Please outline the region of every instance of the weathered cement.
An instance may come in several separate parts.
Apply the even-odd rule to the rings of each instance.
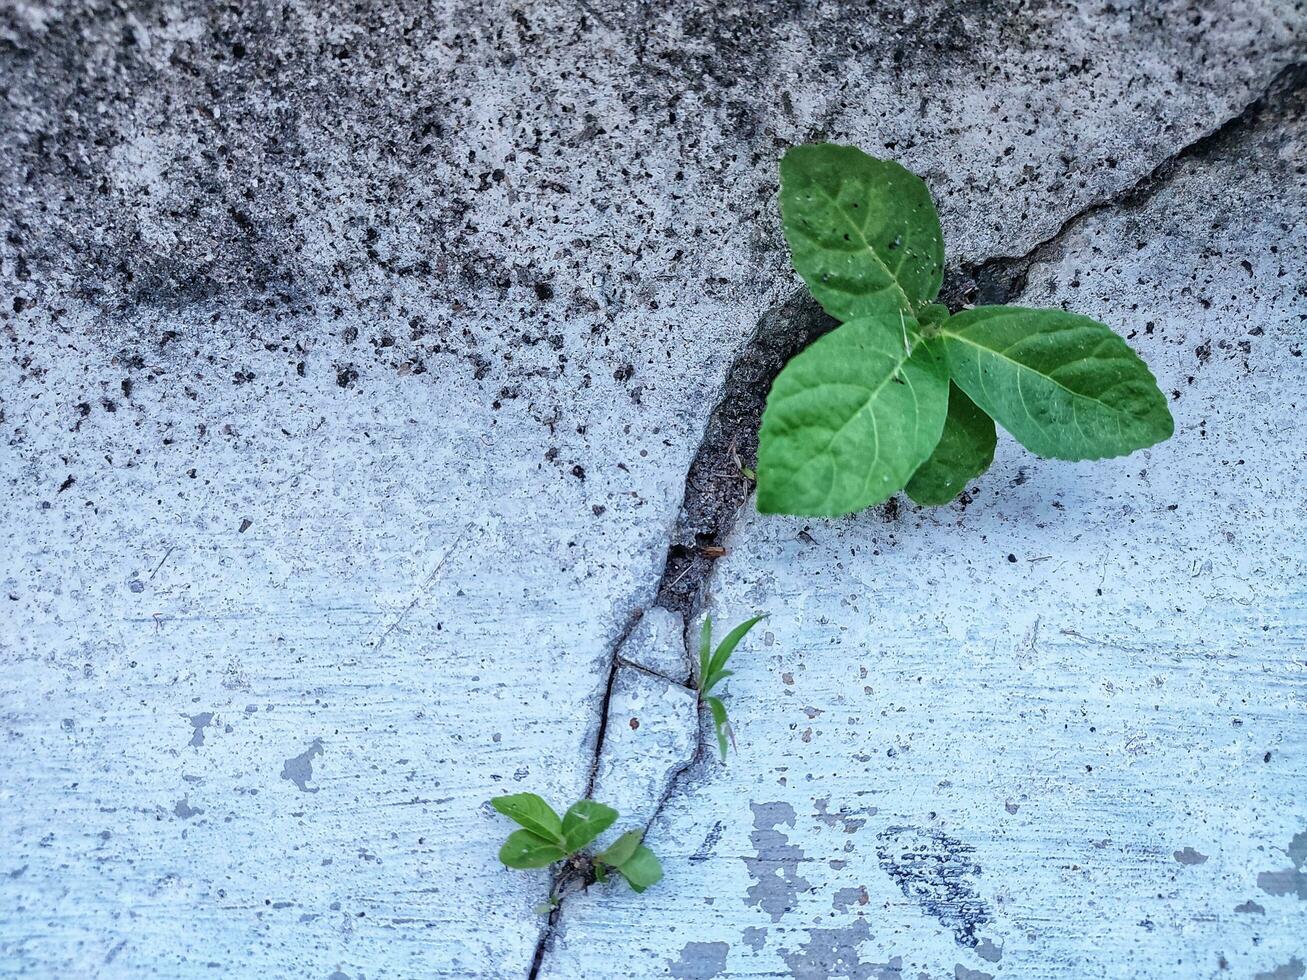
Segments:
[[[498,792],[532,788],[564,806],[589,780],[613,648],[634,611],[652,602],[690,461],[728,365],[766,311],[794,292],[775,224],[775,159],[787,143],[832,137],[900,158],[930,179],[959,260],[1023,253],[1093,201],[1106,200],[1245,105],[1300,48],[1302,11],[1274,1],[1211,12],[1175,2],[1143,11],[985,3],[877,7],[556,5],[109,5],[80,1],[0,10],[0,471],[4,521],[0,785],[0,971],[33,975],[520,976],[535,957],[547,876],[503,872],[493,854],[507,827],[483,802]],[[1037,975],[1042,963],[1171,975],[1171,954],[1214,969],[1213,950],[1264,973],[1300,960],[1301,902],[1279,890],[1302,819],[1302,726],[1285,713],[1302,625],[1294,466],[1296,414],[1257,410],[1301,397],[1292,250],[1303,147],[1290,139],[1251,159],[1280,179],[1233,185],[1250,160],[1219,162],[1189,186],[1225,194],[1102,219],[1030,288],[1141,331],[1134,342],[1183,395],[1180,436],[1148,457],[1081,469],[1007,453],[964,514],[906,518],[891,547],[879,515],[799,530],[786,521],[745,521],[711,594],[720,621],[771,608],[753,655],[815,686],[785,697],[772,670],[731,679],[740,754],[674,784],[653,836],[668,878],[637,901],[618,889],[571,898],[540,966],[550,975],[697,975],[709,970],[875,975],[902,968]],[[982,871],[958,873],[986,905],[982,943],[955,948],[959,925],[914,898],[910,832],[955,860],[959,841]],[[1068,775],[1117,731],[1140,731],[1156,757],[1094,792]],[[979,802],[1037,786],[1070,798],[1056,816],[1015,795],[999,816]],[[1118,720],[1068,739],[1083,690],[1103,682],[1083,708]],[[1172,697],[1150,696],[1141,672],[1171,661]],[[1002,644],[1041,622],[1025,662]],[[911,764],[870,750],[876,742],[914,744]],[[1284,342],[1237,349],[1251,323]],[[1231,774],[1255,741],[1273,760]],[[1194,743],[1188,769],[1163,750],[1168,740]],[[1151,893],[1147,927],[1120,926]],[[997,541],[1022,559],[1009,569],[986,551]],[[1210,857],[1192,865],[1169,857],[1186,846]],[[1225,221],[1218,247],[1195,226]],[[884,703],[850,706],[863,683]]]
[[[1299,474],[1307,428],[1296,408],[1306,394],[1303,279],[1307,90],[1298,79],[1222,145],[1187,160],[1150,192],[1075,225],[1032,270],[1020,304],[1069,305],[1123,327],[1172,393],[1177,437],[1135,458],[1094,465],[1039,462],[1005,440],[993,469],[953,507],[818,523],[745,516],[709,589],[716,617],[770,607],[769,634],[739,659],[729,701],[741,749],[725,768],[707,760],[675,792],[648,836],[675,875],[651,914],[646,901],[603,895],[570,907],[552,947],[558,975],[652,973],[658,960],[682,971],[708,943],[726,944],[726,975],[894,977],[1295,975],[1307,933],[1307,722],[1303,713],[1304,548],[1294,529],[1305,519]],[[639,923],[639,945],[618,943],[618,931]]]

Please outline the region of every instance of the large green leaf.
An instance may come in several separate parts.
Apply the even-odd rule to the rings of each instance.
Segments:
[[[562,821],[562,830],[565,848],[568,854],[574,853],[587,845],[617,820],[618,812],[612,808],[591,800],[581,800],[569,808]]]
[[[619,866],[618,870],[637,893],[642,892],[662,878],[662,868],[657,858],[649,848],[641,843],[632,856]]]
[[[833,517],[880,503],[902,487],[939,442],[947,410],[948,388],[945,365],[932,343],[917,338],[915,321],[908,315],[883,313],[850,321],[816,341],[788,363],[772,385],[761,425],[758,464],[757,505],[760,512]]]
[[[954,381],[982,408],[1031,451],[1043,457],[1072,460],[1094,459],[1124,455],[1168,438],[1175,428],[1165,399],[1148,367],[1116,333],[1090,318],[1057,310],[1038,310],[996,306],[971,309],[949,319],[939,330]]]
[[[791,147],[782,160],[780,197],[784,234],[790,246],[794,266],[824,310],[843,322],[876,311],[887,297],[906,312],[912,312],[935,298],[943,281],[944,249],[939,221],[928,189],[922,180],[894,162],[874,159],[855,147],[827,144]]]
[[[905,489],[910,498],[921,505],[932,506],[946,504],[963,490],[967,482],[983,473],[992,462],[996,443],[995,423],[955,384],[950,384],[948,412],[941,438],[931,455],[912,476]]]
[[[531,793],[519,793],[495,798],[490,801],[492,806],[499,812],[541,837],[561,843],[563,834],[561,820],[553,809],[538,795]]]
[[[511,833],[501,848],[498,856],[502,863],[511,868],[526,869],[545,867],[565,857],[563,849],[556,844],[544,839],[528,830],[518,830]]]

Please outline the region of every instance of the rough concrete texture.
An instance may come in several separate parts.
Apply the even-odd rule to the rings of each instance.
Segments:
[[[618,649],[618,656],[627,663],[678,682],[684,682],[689,678],[691,669],[684,634],[684,621],[680,614],[654,605],[642,613]]]
[[[619,667],[608,701],[607,722],[591,795],[608,803],[637,825],[644,826],[653,818],[655,808],[666,792],[672,779],[692,761],[698,746],[698,707],[695,693],[678,684],[634,667]]]
[[[0,496],[3,500],[0,643],[0,972],[41,976],[714,976],[877,977],[1303,975],[1304,895],[1303,500],[1303,83],[1303,4],[796,4],[136,4],[72,1],[0,8]],[[929,513],[905,506],[834,523],[759,519],[746,505],[705,590],[719,623],[769,609],[728,686],[739,751],[723,768],[706,744],[645,757],[618,740],[628,679],[661,685],[671,714],[640,717],[670,737],[689,694],[615,657],[637,614],[654,604],[683,498],[718,490],[685,479],[729,369],[767,313],[797,295],[777,229],[776,162],[785,145],[832,138],[900,159],[931,182],[956,264],[953,288],[1017,255],[1022,302],[1071,305],[1124,329],[1175,397],[1176,439],[1129,460],[1082,466],[1037,461],[1007,442],[966,503]],[[502,791],[534,790],[565,807],[621,752],[667,877],[642,897],[615,886],[571,894],[547,920],[532,910],[551,888],[548,873],[504,872],[493,855],[508,826],[483,801]]]

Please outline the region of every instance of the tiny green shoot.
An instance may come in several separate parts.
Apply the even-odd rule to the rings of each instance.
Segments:
[[[711,641],[712,625],[711,615],[705,616],[700,635],[698,680],[700,701],[707,705],[711,714],[722,759],[726,760],[728,735],[732,747],[735,743],[734,734],[721,698],[710,693],[720,682],[731,676],[733,672],[726,669],[727,662],[742,639],[766,614],[762,614],[737,625],[714,650]]]
[[[545,800],[532,792],[495,797],[490,802],[493,808],[522,827],[510,833],[499,852],[500,862],[512,869],[534,869],[565,862],[560,884],[577,879],[584,887],[594,882],[606,883],[611,872],[616,872],[639,894],[662,878],[661,864],[651,850],[642,843],[644,830],[628,830],[598,853],[592,854],[585,849],[615,823],[619,815],[613,808],[588,799],[577,802],[560,818]],[[557,888],[543,908],[547,911],[557,907],[559,894]]]

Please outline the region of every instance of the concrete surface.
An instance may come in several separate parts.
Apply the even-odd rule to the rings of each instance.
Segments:
[[[0,634],[0,973],[39,976],[422,976],[1275,977],[1307,974],[1307,784],[1303,543],[1304,138],[1301,4],[696,4],[128,4],[73,1],[0,8],[0,494],[4,524]],[[776,160],[786,144],[828,137],[913,166],[937,194],[958,287],[968,276],[1029,303],[1072,305],[1123,329],[1174,395],[1177,437],[1145,454],[1098,466],[1043,463],[1006,442],[966,503],[930,513],[901,505],[836,523],[762,519],[745,506],[704,588],[718,623],[772,613],[741,651],[728,696],[740,750],[723,766],[693,709],[675,617],[701,608],[658,608],[669,542],[707,419],[761,318],[796,295],[776,223]],[[649,828],[667,877],[642,897],[616,886],[569,894],[551,918],[533,911],[550,890],[549,874],[503,871],[493,855],[508,828],[485,799],[531,789],[563,807],[592,786]]]

